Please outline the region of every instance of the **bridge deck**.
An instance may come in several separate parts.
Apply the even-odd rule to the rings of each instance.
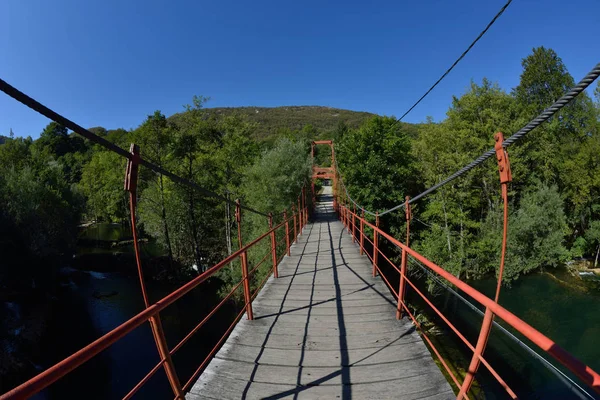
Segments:
[[[292,398],[360,398],[443,399],[454,398],[453,392],[411,323],[395,320],[395,302],[382,280],[371,276],[371,266],[368,258],[359,255],[359,250],[341,223],[333,218],[331,203],[319,202],[318,220],[306,227],[299,241],[291,249],[291,257],[285,257],[279,268],[280,278],[269,280],[253,304],[255,321],[241,320],[228,339],[188,394],[187,399]]]

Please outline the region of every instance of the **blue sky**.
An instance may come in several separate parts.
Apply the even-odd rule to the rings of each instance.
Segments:
[[[134,128],[157,108],[167,115],[180,111],[195,93],[213,98],[207,106],[241,106],[320,105],[399,116],[439,77],[493,17],[506,0],[340,1],[241,1],[235,2],[213,1],[7,0],[0,1],[0,76],[19,89],[85,127],[96,126]],[[545,1],[515,0],[494,26],[455,69],[404,121],[421,122],[429,115],[436,120],[443,119],[454,94],[462,94],[471,81],[487,77],[508,90],[518,84],[522,60],[536,45],[554,48],[577,81],[600,60],[598,30],[599,0]],[[0,93],[0,134],[7,135],[11,127],[16,135],[37,137],[48,120]]]

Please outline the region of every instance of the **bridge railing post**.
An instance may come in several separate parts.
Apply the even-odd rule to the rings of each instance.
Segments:
[[[404,248],[402,251],[401,266],[399,287],[398,294],[398,300],[396,316],[397,320],[402,318],[405,294],[407,262],[407,258],[408,256],[407,252]],[[405,202],[406,232],[406,247],[409,247],[410,235],[410,221],[412,217],[409,201],[410,197],[406,195]]]
[[[344,206],[345,216],[345,226],[348,231],[349,232],[350,232],[349,225],[349,210],[347,201],[346,201]]]
[[[300,199],[301,217],[301,231],[303,230],[305,222],[305,206],[304,191],[304,187],[302,187],[300,195]]]
[[[283,217],[284,215],[285,227],[286,247],[286,252],[289,257],[290,255],[290,239],[289,234],[290,234],[288,217],[287,214],[287,210],[284,210]]]
[[[352,216],[352,233],[353,243],[356,242],[356,205],[354,204]]]
[[[248,320],[253,320],[253,312],[252,307],[249,280],[248,271],[247,254],[245,251],[240,254],[242,274],[244,295],[246,312]],[[238,231],[238,240],[239,248],[242,249],[243,245],[241,227],[241,208],[240,201],[238,198],[236,201],[236,219]]]
[[[378,252],[379,254],[378,247],[379,246],[378,239],[379,217],[378,212],[376,212],[376,218],[375,223],[376,229],[372,230],[374,231],[373,242],[373,258],[372,256],[373,263],[373,267],[372,274],[374,278],[377,274],[377,272]]]
[[[306,190],[306,186],[305,186],[302,191],[303,195],[304,215],[304,227],[308,222],[308,199],[308,195]]]
[[[363,208],[360,220],[360,255],[363,255],[364,253],[364,217],[365,213]]]
[[[127,164],[124,189],[129,192],[131,221],[131,225],[135,256],[138,272],[145,308],[149,308],[150,304],[146,289],[141,261],[141,257],[138,239],[136,220],[137,188],[138,170],[140,157],[139,148],[136,144],[131,144],[130,149],[131,157]],[[151,329],[160,358],[165,361],[163,365],[169,382],[175,396],[176,400],[183,400],[185,396],[174,365],[163,330],[159,314],[156,314],[149,318]]]
[[[273,268],[274,278],[278,278],[277,260],[276,249],[276,235],[274,230],[273,230],[270,235],[271,239],[271,248],[272,258]],[[271,213],[269,213],[269,229],[272,230],[273,228],[273,218]]]
[[[296,223],[297,218],[297,214],[295,209],[295,205],[292,205],[293,223],[293,227],[294,233],[293,242],[297,242],[297,221]]]
[[[350,205],[349,199],[347,199],[346,206],[346,224],[348,233],[351,234],[351,222],[350,224],[351,213],[349,205]]]
[[[300,196],[298,199],[298,235],[301,236],[302,234],[302,210]]]
[[[507,151],[502,145],[504,138],[502,133],[499,132],[494,135],[495,143],[495,149],[501,185],[501,194],[503,202],[503,232],[500,263],[498,273],[496,292],[494,301],[498,303],[505,261],[508,229],[508,191],[507,187],[508,183],[512,181],[512,176]],[[486,307],[484,317],[476,345],[475,350],[464,380],[459,392],[457,399],[465,398],[470,388],[480,364],[481,357],[484,351],[491,331],[494,315],[490,309]]]

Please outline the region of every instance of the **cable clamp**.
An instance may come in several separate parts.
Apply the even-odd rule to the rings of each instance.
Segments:
[[[494,136],[495,142],[495,146],[496,158],[498,163],[498,167],[500,176],[500,180],[501,184],[503,184],[512,181],[512,177],[508,155],[506,150],[503,146],[504,138],[502,132],[497,132]]]

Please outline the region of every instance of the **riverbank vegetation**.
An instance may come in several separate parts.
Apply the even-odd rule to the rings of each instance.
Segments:
[[[523,69],[519,85],[509,91],[486,79],[481,82],[472,82],[464,94],[454,97],[444,121],[435,122],[430,119],[415,132],[392,119],[374,119],[356,129],[349,129],[337,138],[337,159],[350,195],[369,210],[385,210],[404,201],[404,194],[414,195],[444,179],[492,147],[494,133],[500,131],[507,137],[516,132],[576,84],[560,57],[553,50],[539,47],[522,61]],[[573,258],[590,257],[596,265],[600,247],[598,229],[600,222],[600,86],[595,90],[596,102],[585,91],[556,115],[508,150],[513,176],[509,189],[510,203],[508,255],[503,279],[507,284],[522,275],[541,268],[554,268]],[[477,279],[497,270],[501,240],[502,210],[499,179],[495,160],[491,159],[463,177],[431,194],[414,206],[411,239],[415,248],[457,276],[468,279]],[[382,217],[384,226],[403,238],[404,211],[400,210]]]
[[[1,250],[6,261],[0,269],[2,285],[15,291],[26,291],[43,283],[53,281],[46,276],[55,272],[58,266],[68,264],[76,249],[80,225],[99,222],[129,224],[128,194],[123,189],[125,162],[123,158],[96,145],[91,144],[52,121],[35,141],[30,138],[5,138],[5,143],[0,146],[0,160],[7,172],[0,177],[0,197],[4,205],[0,213],[2,232]],[[196,97],[183,113],[168,118],[158,111],[150,115],[134,130],[109,130],[99,127],[90,130],[123,148],[134,142],[140,146],[143,157],[174,173],[232,200],[238,199],[254,209],[274,213],[275,221],[280,221],[282,212],[296,200],[310,173],[309,142],[305,136],[286,128],[261,140],[257,139],[258,125],[235,113],[219,114],[203,108],[207,98]],[[159,245],[163,254],[160,258],[161,276],[183,280],[212,265],[237,249],[237,231],[235,227],[235,206],[203,197],[198,191],[174,182],[141,166],[138,190],[138,219],[143,235]],[[244,213],[244,243],[268,229],[267,219]]]
[[[335,139],[338,163],[351,196],[371,210],[382,210],[403,202],[405,194],[415,194],[440,181],[492,146],[494,132],[514,133],[576,83],[557,54],[550,49],[538,48],[524,59],[520,84],[508,92],[489,80],[471,84],[463,95],[453,98],[445,120],[416,125],[397,122],[395,118],[321,107],[298,107],[222,109],[205,108],[208,98],[196,97],[182,112],[169,117],[156,110],[132,130],[96,127],[89,130],[126,149],[132,141],[140,146],[142,156],[179,175],[231,199],[239,198],[253,208],[274,212],[275,221],[281,221],[281,212],[292,203],[310,172],[309,147],[311,139]],[[36,139],[4,136],[0,148],[0,162],[6,172],[0,178],[2,249],[6,261],[0,271],[5,288],[26,288],[43,286],[54,267],[74,255],[80,223],[96,221],[128,224],[128,197],[122,186],[125,160],[68,132],[65,128],[52,121]],[[532,270],[557,266],[570,259],[585,257],[596,261],[600,252],[600,104],[585,93],[509,151],[514,179],[510,191],[510,241],[505,278],[507,283]],[[498,176],[493,160],[415,205],[412,239],[415,247],[456,275],[471,279],[494,272],[500,247],[501,211]],[[144,236],[162,249],[159,265],[163,276],[183,280],[220,260],[237,247],[233,207],[201,196],[198,192],[141,167],[139,183],[139,222]],[[267,221],[244,214],[244,241],[267,229]],[[404,230],[403,212],[389,213],[381,222],[399,236]],[[328,152],[317,148],[317,163],[327,164]],[[25,256],[28,265],[45,265],[41,267],[18,268]]]

